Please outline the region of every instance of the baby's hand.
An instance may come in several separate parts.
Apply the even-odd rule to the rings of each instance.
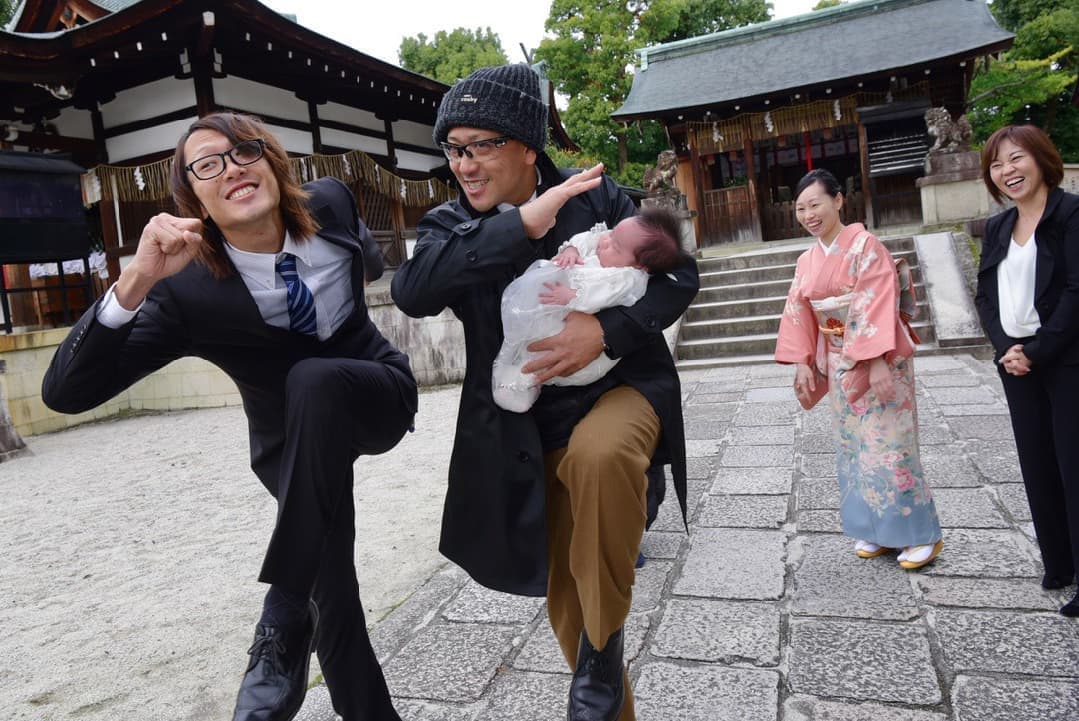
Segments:
[[[564,269],[584,263],[577,248],[573,246],[568,246],[551,260],[557,266]]]
[[[543,283],[547,290],[539,292],[539,299],[541,304],[548,305],[552,304],[561,305],[566,305],[577,295],[576,291],[570,287],[557,282],[552,283]]]

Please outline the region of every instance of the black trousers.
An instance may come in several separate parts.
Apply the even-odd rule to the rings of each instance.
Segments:
[[[277,520],[259,580],[312,596],[319,606],[320,620],[317,654],[335,710],[346,721],[399,721],[368,635],[354,566],[355,514],[353,495],[353,463],[358,456],[384,453],[397,443],[412,424],[413,416],[401,397],[400,377],[379,362],[337,358],[310,358],[297,363],[288,374],[285,392],[284,442],[276,491],[278,502]]]
[[[1045,570],[1048,575],[1069,579],[1074,576],[1079,555],[1079,366],[1037,364],[1026,376],[1013,376],[998,367],[1009,408],[1019,461]]]

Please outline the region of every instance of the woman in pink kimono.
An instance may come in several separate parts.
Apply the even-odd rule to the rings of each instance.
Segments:
[[[839,183],[829,171],[818,168],[803,177],[796,189],[796,219],[818,241],[800,256],[781,321],[775,357],[777,362],[797,365],[794,388],[799,401],[808,411],[827,392],[834,415],[843,533],[856,539],[855,551],[860,558],[871,558],[899,548],[898,562],[905,569],[918,569],[935,559],[943,547],[940,524],[929,487],[925,481],[917,444],[917,420],[913,366],[914,340],[899,306],[900,294],[896,266],[887,248],[860,224],[844,225],[839,218],[843,200]]]

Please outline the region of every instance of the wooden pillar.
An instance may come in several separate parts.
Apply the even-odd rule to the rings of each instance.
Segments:
[[[703,181],[700,164],[700,157],[693,139],[687,136],[687,146],[689,151],[691,175],[694,195],[698,209],[698,216],[700,220],[697,230],[699,248],[713,240],[715,228],[710,226],[705,207]]]
[[[395,234],[394,245],[399,258],[403,259],[407,258],[407,252],[404,237],[406,231],[403,200],[396,194],[389,198],[392,212],[392,223]],[[383,118],[386,141],[387,154],[391,170],[397,172],[398,168],[392,118]]]
[[[212,62],[207,58],[193,59],[192,66],[192,76],[195,89],[197,114],[200,118],[213,113],[216,109],[216,103],[214,95],[212,77]]]
[[[396,172],[398,169],[398,164],[396,154],[396,148],[393,130],[393,120],[388,118],[383,119],[386,138],[387,155],[390,165],[390,169]]]
[[[110,285],[118,280],[120,272],[119,252],[119,235],[113,202],[102,199],[97,203],[100,223],[103,249],[106,255],[107,268],[109,277],[108,281]]]
[[[750,206],[749,210],[752,221],[751,229],[754,234],[754,241],[759,242],[763,241],[763,237],[758,190],[759,186],[756,169],[756,160],[751,130],[747,119],[743,126],[743,154],[745,161]]]
[[[101,230],[103,251],[105,252],[109,284],[116,282],[120,273],[120,267],[117,252],[119,245],[119,239],[113,203],[102,199],[97,204]],[[97,147],[97,159],[100,164],[108,164],[108,156],[103,119],[98,102],[94,106],[90,109],[95,143]]]
[[[322,153],[321,131],[318,110],[318,104],[312,99],[307,101],[311,129],[312,143],[312,152],[318,154]]]
[[[858,125],[858,137],[861,173],[862,186],[865,203],[867,226],[877,228],[873,194],[869,176],[868,146],[866,126],[859,120]]]
[[[24,292],[16,292],[8,295],[8,321],[17,326],[35,326],[41,324],[41,317],[37,314],[34,299],[34,293]],[[9,289],[16,288],[28,289],[33,285],[29,273],[29,265],[24,263],[15,263],[0,266],[0,272],[4,273],[5,279],[5,287]]]
[[[104,123],[99,104],[95,102],[90,110],[95,148],[96,146],[96,159],[99,164],[108,164],[108,155]]]
[[[213,47],[216,28],[216,20],[215,13],[211,11],[205,11],[202,15],[202,23],[194,46],[191,50],[191,65],[193,80],[195,86],[197,113],[200,118],[213,113],[216,109],[212,78],[214,59]]]

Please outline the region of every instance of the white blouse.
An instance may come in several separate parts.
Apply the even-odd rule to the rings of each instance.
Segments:
[[[1034,297],[1036,254],[1037,246],[1034,234],[1022,247],[1012,237],[1006,257],[999,264],[997,274],[1001,325],[1004,332],[1014,338],[1022,338],[1034,335],[1041,325],[1040,318],[1034,306]]]

